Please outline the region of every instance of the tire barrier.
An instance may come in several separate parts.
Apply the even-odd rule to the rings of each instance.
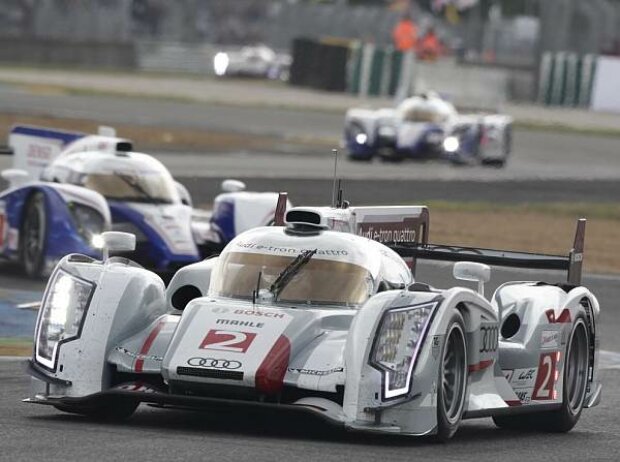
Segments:
[[[290,81],[292,85],[309,87],[322,90],[346,92],[363,96],[393,96],[398,94],[404,97],[409,96],[412,92],[415,63],[414,54],[407,54],[394,50],[391,46],[379,47],[371,43],[363,44],[357,41],[316,40],[303,38],[293,40],[292,51],[293,60]]]
[[[337,44],[324,43],[320,41],[302,38],[293,40],[292,51],[293,62],[291,66],[290,85],[300,86],[329,91],[344,92],[347,88],[347,69],[350,53],[349,47]]]
[[[592,54],[581,55],[565,52],[543,53],[540,66],[538,92],[538,102],[543,105],[552,106],[575,107],[590,107],[592,88],[596,71],[597,56]]]

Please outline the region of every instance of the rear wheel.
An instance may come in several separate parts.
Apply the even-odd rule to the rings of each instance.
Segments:
[[[576,424],[580,417],[584,404],[587,387],[589,360],[589,338],[587,328],[582,318],[578,318],[573,327],[567,349],[564,370],[563,400],[561,408],[552,411],[538,412],[517,416],[499,416],[493,417],[495,424],[502,428],[543,431],[560,433],[570,431]]]
[[[46,217],[45,196],[40,192],[36,192],[29,198],[25,207],[24,218],[20,229],[19,240],[19,255],[24,270],[27,275],[34,278],[43,276],[44,266],[45,245],[46,235]]]
[[[437,417],[438,425],[435,437],[437,441],[444,442],[451,438],[456,432],[461,421],[466,398],[467,382],[467,350],[464,331],[464,323],[460,313],[455,312],[449,326],[444,344],[439,371],[439,380],[437,408]]]

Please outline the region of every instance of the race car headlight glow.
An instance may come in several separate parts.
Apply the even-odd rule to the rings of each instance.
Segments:
[[[214,71],[217,76],[222,76],[226,74],[226,71],[229,65],[229,58],[227,54],[223,52],[218,52],[215,56],[213,62],[214,67]]]
[[[405,395],[410,392],[411,377],[419,351],[423,342],[434,311],[438,303],[433,302],[415,306],[393,309],[385,312],[380,322],[370,360],[371,364],[383,373],[383,395],[384,399],[394,398]]]
[[[38,323],[35,340],[35,358],[37,362],[47,368],[55,371],[59,345],[79,337],[84,317],[96,285],[91,282],[75,277],[63,270],[59,269],[55,273],[49,283],[44,296]]]
[[[86,242],[91,245],[94,237],[101,234],[104,230],[105,224],[103,216],[99,212],[92,208],[78,203],[70,203],[69,208],[77,231]]]
[[[460,143],[458,138],[453,136],[449,136],[451,137],[448,137],[444,140],[443,145],[445,151],[451,153],[457,152],[460,147]]]
[[[361,145],[365,144],[368,138],[366,134],[362,133],[360,133],[356,135],[355,139],[357,143]]]

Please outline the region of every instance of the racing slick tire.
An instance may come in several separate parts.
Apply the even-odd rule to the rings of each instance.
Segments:
[[[562,406],[558,409],[551,411],[537,412],[516,416],[493,416],[494,423],[501,428],[521,430],[531,430],[558,433],[564,433],[570,431],[576,424],[580,417],[584,405],[587,388],[589,361],[589,334],[584,320],[580,317],[574,323],[566,351],[566,359],[563,373],[564,379]]]
[[[47,213],[44,194],[40,192],[36,192],[29,197],[26,204],[24,216],[19,233],[19,258],[25,273],[28,277],[35,278],[43,277],[46,235]]]
[[[439,386],[437,404],[437,431],[433,439],[438,442],[447,442],[457,431],[462,418],[467,394],[468,365],[467,360],[467,348],[463,318],[459,312],[455,311],[449,323],[441,355],[441,361],[438,374],[438,380]]]
[[[107,399],[96,404],[92,405],[87,405],[68,403],[62,403],[54,404],[55,408],[64,412],[86,416],[95,420],[106,421],[122,421],[128,419],[136,410],[140,403],[136,399],[121,398],[111,399]]]

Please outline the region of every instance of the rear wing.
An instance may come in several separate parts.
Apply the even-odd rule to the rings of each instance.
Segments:
[[[28,125],[17,125],[12,128],[8,138],[9,151],[13,156],[13,168],[26,171],[33,178],[40,178],[42,172],[49,165],[62,153],[86,151],[90,150],[97,151],[115,151],[120,150],[127,151],[132,149],[131,144],[128,140],[116,137],[115,129],[108,127],[100,127],[97,135]]]
[[[296,207],[284,212],[283,205],[287,196],[281,193],[274,221],[276,225],[283,224],[294,227],[302,228],[306,227],[324,229],[354,234],[385,244],[391,243],[397,245],[401,244],[405,246],[420,245],[426,245],[428,241],[430,220],[428,208],[424,206],[379,206],[357,207]],[[415,257],[404,258],[414,271]]]
[[[426,260],[445,261],[468,261],[482,263],[494,266],[534,269],[566,271],[568,283],[577,286],[581,284],[584,251],[586,219],[578,219],[573,246],[567,256],[539,254],[524,252],[488,249],[423,243],[424,244],[392,243],[386,244],[402,257]]]

